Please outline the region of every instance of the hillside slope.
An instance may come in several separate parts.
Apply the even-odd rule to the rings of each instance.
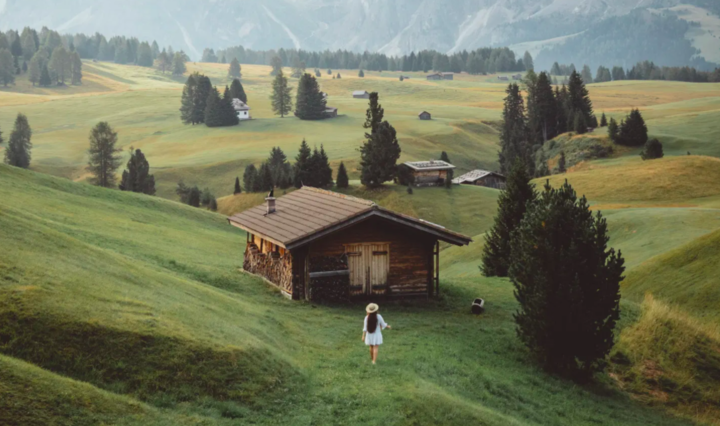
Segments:
[[[470,424],[503,425],[568,424],[679,425],[688,423],[638,404],[612,389],[579,388],[543,372],[526,358],[516,338],[511,314],[516,307],[510,287],[502,280],[461,280],[443,276],[441,301],[382,303],[386,319],[393,325],[377,366],[368,363],[366,348],[358,340],[364,303],[332,307],[287,301],[260,280],[238,272],[244,236],[226,223],[224,217],[161,199],[100,188],[0,165],[0,247],[0,395],[0,404],[20,404],[31,409],[20,411],[0,410],[0,423],[77,425],[92,424],[205,424],[209,425],[260,424]],[[467,302],[480,293],[489,300],[489,310],[482,318],[469,315]],[[60,398],[53,389],[64,389]]]

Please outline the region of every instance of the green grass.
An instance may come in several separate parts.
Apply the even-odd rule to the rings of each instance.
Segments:
[[[248,423],[317,424],[586,424],[671,425],[687,423],[633,401],[604,378],[592,387],[581,387],[547,374],[531,363],[515,336],[512,312],[517,308],[509,283],[503,279],[462,278],[443,273],[440,300],[382,303],[382,311],[394,330],[388,331],[378,366],[370,365],[365,346],[359,341],[363,304],[329,307],[286,300],[260,280],[239,272],[244,235],[227,224],[222,216],[156,198],[102,189],[1,165],[0,174],[0,243],[4,250],[0,263],[0,380],[2,392],[13,396],[9,401],[34,408],[17,413],[14,422],[40,424],[50,418],[56,424],[244,424]],[[488,299],[488,310],[481,318],[469,314],[469,302],[478,295]],[[425,192],[429,202],[443,195],[441,188]],[[479,187],[451,193],[462,200]],[[388,192],[384,199],[404,203],[399,193]],[[64,389],[63,398],[52,397],[56,389]]]
[[[182,125],[179,119],[179,101],[184,77],[173,78],[148,68],[100,62],[85,62],[83,86],[34,88],[24,76],[19,76],[16,85],[0,91],[0,127],[7,135],[17,112],[25,112],[34,131],[32,169],[80,181],[85,180],[89,130],[100,120],[108,121],[119,133],[119,143],[125,152],[132,146],[145,151],[156,177],[159,196],[175,199],[174,188],[178,180],[209,188],[219,197],[231,193],[234,179],[249,162],[258,163],[265,159],[273,146],[280,146],[292,159],[304,137],[310,145],[324,145],[334,167],[344,160],[352,179],[358,177],[358,148],[363,139],[366,101],[350,98],[353,90],[379,91],[386,118],[396,127],[403,153],[401,161],[437,158],[442,150],[446,151],[461,173],[474,168],[497,169],[498,132],[487,124],[500,120],[506,84],[491,76],[457,75],[454,81],[426,82],[423,73],[407,73],[413,78],[400,82],[398,72],[367,72],[364,79],[357,78],[357,71],[334,70],[343,74],[343,79],[320,78],[321,88],[330,95],[328,104],[339,108],[340,116],[336,119],[317,122],[304,122],[292,117],[281,119],[272,114],[269,99],[271,79],[268,66],[243,65],[243,82],[255,120],[230,128],[213,128]],[[716,123],[720,104],[720,84],[696,84],[669,82],[625,81],[588,85],[596,111],[620,118],[632,107],[640,107],[645,115],[652,136],[660,137],[668,154],[684,154],[689,150],[694,154],[720,156]],[[227,83],[227,64],[190,64],[188,70],[206,73],[220,88]],[[433,121],[419,121],[416,114],[427,109],[433,114]],[[297,86],[297,79],[291,79],[291,86]]]

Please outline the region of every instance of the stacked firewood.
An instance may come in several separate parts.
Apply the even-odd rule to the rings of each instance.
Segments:
[[[261,253],[256,244],[249,244],[246,250],[243,266],[244,270],[263,277],[288,292],[292,292],[292,262],[290,254],[281,255],[275,252],[269,253]]]

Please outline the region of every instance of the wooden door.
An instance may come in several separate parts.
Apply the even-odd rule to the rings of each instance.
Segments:
[[[348,266],[350,274],[351,295],[369,294],[384,292],[387,287],[387,280],[389,269],[389,243],[359,243],[345,245],[345,249],[348,259]]]

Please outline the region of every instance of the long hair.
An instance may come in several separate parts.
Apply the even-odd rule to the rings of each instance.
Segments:
[[[373,312],[368,314],[367,327],[367,332],[369,333],[373,333],[376,331],[378,323],[377,314],[377,312]]]

